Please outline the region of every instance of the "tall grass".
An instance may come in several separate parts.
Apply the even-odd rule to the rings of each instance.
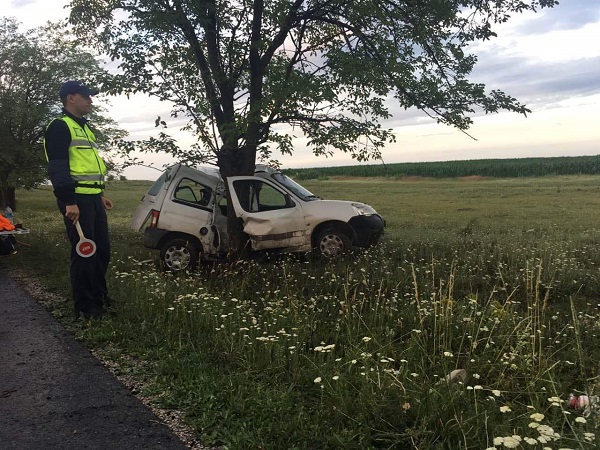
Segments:
[[[597,178],[572,177],[518,183],[483,181],[469,186],[467,199],[463,182],[373,183],[316,182],[309,187],[317,193],[330,190],[344,197],[367,201],[386,214],[388,233],[382,245],[333,263],[300,257],[271,257],[229,265],[207,265],[195,274],[175,276],[156,271],[153,254],[142,249],[126,226],[130,197],[115,184],[122,205],[113,219],[114,258],[109,285],[119,314],[116,318],[73,329],[91,345],[123,364],[133,358],[145,362],[141,367],[129,364],[122,368],[145,380],[147,393],[163,406],[183,409],[205,444],[221,444],[228,448],[306,449],[389,448],[452,449],[523,448],[597,448],[596,417],[568,407],[569,394],[598,391],[599,360],[600,230],[597,226]],[[46,233],[59,233],[59,227],[48,223],[40,203],[47,192],[23,194],[21,213],[34,231],[27,242],[31,243],[11,260],[34,271],[37,252],[46,252],[45,270],[66,263],[66,248],[47,242]],[[396,210],[396,189],[404,192],[404,207]],[[507,219],[502,199],[514,202]],[[37,212],[26,213],[28,204]]]

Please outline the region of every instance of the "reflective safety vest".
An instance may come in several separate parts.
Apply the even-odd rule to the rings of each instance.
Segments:
[[[71,178],[75,184],[75,193],[82,194],[101,194],[105,187],[104,181],[107,170],[104,163],[98,152],[95,136],[87,124],[82,127],[73,119],[67,116],[54,120],[63,120],[67,125],[70,131],[71,136],[71,140],[69,148],[69,162]]]

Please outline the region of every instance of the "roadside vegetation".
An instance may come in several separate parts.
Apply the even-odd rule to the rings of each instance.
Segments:
[[[222,445],[226,448],[303,449],[385,449],[598,448],[600,441],[597,412],[569,408],[569,395],[600,393],[600,178],[593,175],[528,178],[390,180],[381,178],[313,179],[302,184],[321,197],[359,200],[373,205],[388,221],[383,244],[331,264],[308,257],[265,257],[232,265],[206,265],[194,274],[175,276],[157,271],[157,254],[142,248],[141,235],[127,228],[134,208],[151,183],[127,181],[112,182],[107,193],[116,205],[110,216],[114,257],[108,280],[118,316],[86,325],[72,323],[67,279],[68,247],[50,189],[18,191],[19,208],[16,218],[31,230],[19,252],[1,262],[40,277],[47,289],[65,299],[47,307],[88,346],[119,364],[120,371],[144,381],[144,394],[163,407],[183,410],[205,445]]]

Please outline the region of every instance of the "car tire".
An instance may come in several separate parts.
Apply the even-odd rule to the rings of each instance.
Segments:
[[[352,245],[351,239],[343,232],[337,228],[327,228],[321,231],[320,231],[317,237],[315,248],[316,253],[325,259],[331,260],[339,258],[345,253],[351,249]]]
[[[186,271],[192,271],[197,267],[199,258],[199,252],[193,243],[185,239],[177,238],[169,241],[161,247],[160,258],[164,270],[173,272]]]

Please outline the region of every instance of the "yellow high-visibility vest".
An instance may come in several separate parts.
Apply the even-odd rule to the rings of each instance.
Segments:
[[[69,159],[70,173],[75,185],[75,193],[82,194],[99,194],[103,192],[105,184],[106,167],[98,152],[95,136],[87,124],[82,127],[73,119],[67,116],[63,116],[54,120],[63,120],[67,125],[70,131],[71,136],[71,140],[69,148]],[[48,160],[47,151],[46,158]]]

